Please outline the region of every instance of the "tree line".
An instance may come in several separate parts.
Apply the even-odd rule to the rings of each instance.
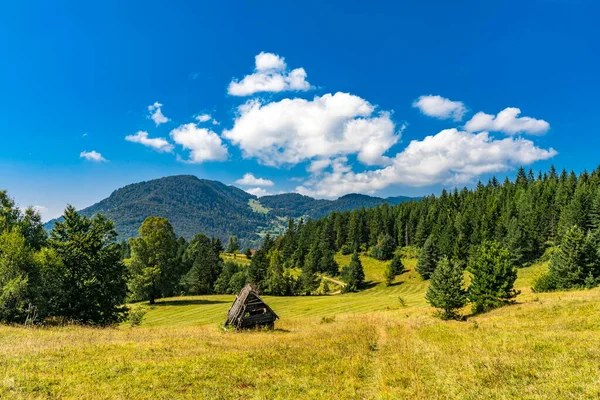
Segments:
[[[312,294],[329,290],[322,277],[337,277],[345,282],[344,291],[360,290],[365,278],[359,254],[388,261],[384,275],[387,285],[404,270],[399,248],[416,248],[419,253],[417,270],[423,278],[433,280],[427,299],[441,305],[448,318],[466,298],[480,311],[508,302],[514,297],[514,270],[542,259],[550,260],[549,272],[536,282],[534,290],[544,291],[597,286],[600,279],[600,169],[578,175],[563,170],[559,175],[553,167],[548,172],[536,174],[520,169],[515,180],[479,182],[472,190],[465,188],[392,206],[384,204],[374,208],[332,213],[321,219],[289,219],[285,233],[275,239],[266,234],[256,251],[244,251],[251,260],[247,266],[222,259],[223,245],[219,239],[199,234],[189,241],[177,236],[168,220],[160,217],[149,217],[140,226],[137,237],[117,244],[113,223],[101,215],[90,218],[80,215],[70,206],[65,210],[64,221],[57,223],[48,235],[44,230],[39,216],[33,209],[19,210],[5,192],[0,193],[0,321],[23,322],[52,318],[99,324],[117,322],[126,314],[125,301],[149,300],[152,304],[157,298],[190,294],[236,293],[247,283],[253,284],[262,293],[274,295]],[[474,277],[467,291],[459,278],[467,268]],[[353,254],[347,266],[338,266],[334,254]],[[237,238],[231,237],[227,246],[232,253],[240,250]]]

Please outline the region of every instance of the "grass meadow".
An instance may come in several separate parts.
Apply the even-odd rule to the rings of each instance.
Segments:
[[[224,332],[220,328],[234,296],[204,296],[164,299],[148,309],[142,325],[100,329],[73,326],[48,328],[0,327],[0,398],[21,399],[37,398],[96,399],[391,399],[406,398],[429,399],[548,399],[583,399],[600,397],[600,289],[555,293],[535,294],[530,289],[533,280],[548,267],[544,263],[520,270],[516,285],[521,291],[517,303],[485,314],[470,316],[463,322],[437,320],[423,298],[427,287],[414,270],[415,259],[404,259],[407,270],[389,288],[382,285],[384,263],[363,256],[368,288],[360,293],[299,297],[264,297],[280,317],[274,331]],[[349,263],[349,257],[337,255],[340,265]]]

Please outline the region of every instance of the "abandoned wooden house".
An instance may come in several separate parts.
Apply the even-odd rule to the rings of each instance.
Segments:
[[[225,326],[232,326],[238,329],[260,327],[274,328],[275,320],[279,318],[275,312],[264,302],[250,284],[247,284],[237,296],[234,302],[228,312],[228,317]]]

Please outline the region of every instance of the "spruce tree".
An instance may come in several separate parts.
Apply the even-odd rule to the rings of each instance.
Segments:
[[[448,258],[444,257],[439,261],[437,266],[431,277],[431,282],[429,286],[425,297],[429,304],[434,307],[443,310],[440,314],[442,319],[452,319],[459,318],[457,311],[466,305],[467,297],[467,293],[464,287],[464,279],[463,270],[455,263],[451,262]]]
[[[365,277],[363,268],[358,252],[355,251],[352,256],[349,266],[345,267],[342,275],[347,285],[345,289],[347,291],[356,291],[361,287]]]
[[[598,275],[596,247],[595,236],[591,234],[587,235],[576,224],[566,231],[557,250],[552,255],[549,268],[549,280],[554,285],[545,289],[567,289],[586,285],[585,279],[590,275],[595,279]]]
[[[425,242],[419,253],[416,269],[423,279],[429,279],[432,274],[436,268],[438,259],[438,255],[435,243],[432,235],[430,235]]]
[[[487,311],[505,304],[509,303],[519,292],[514,289],[514,283],[517,277],[517,273],[511,261],[510,253],[497,242],[488,241],[484,241],[478,250],[475,257],[469,264],[469,270],[472,274],[471,283],[469,287],[469,298],[473,304],[473,311],[478,312]]]

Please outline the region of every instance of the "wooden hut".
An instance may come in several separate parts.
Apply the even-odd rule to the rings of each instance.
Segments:
[[[234,302],[228,312],[228,317],[225,326],[232,326],[238,329],[258,327],[266,327],[273,328],[275,320],[279,318],[275,312],[264,302],[250,284],[247,284],[237,296]]]

